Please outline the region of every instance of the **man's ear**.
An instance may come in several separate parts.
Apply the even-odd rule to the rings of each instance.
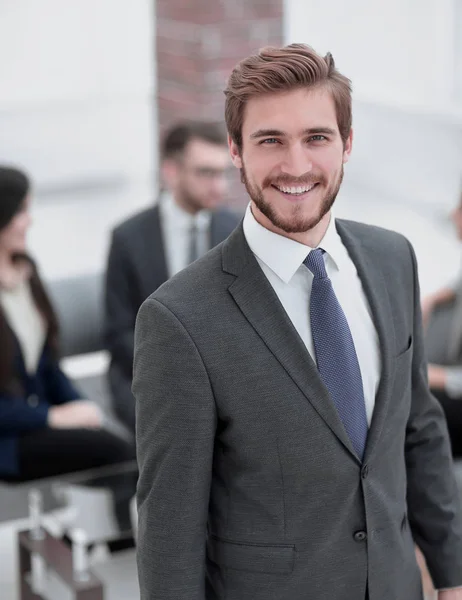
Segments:
[[[241,169],[243,165],[242,166],[242,162],[240,150],[237,145],[228,134],[228,143],[230,154],[233,164],[236,168]]]
[[[350,132],[346,141],[344,145],[343,160],[344,164],[348,162],[352,151],[353,135],[353,129],[350,129]]]
[[[171,159],[167,159],[162,162],[161,167],[161,174],[162,180],[166,185],[170,190],[175,186],[177,178],[177,171],[178,167],[176,161]]]

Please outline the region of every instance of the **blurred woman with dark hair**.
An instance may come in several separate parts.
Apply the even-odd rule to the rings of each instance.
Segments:
[[[35,263],[26,251],[26,237],[31,222],[30,211],[30,184],[26,175],[17,169],[0,166],[0,478],[19,481],[42,478],[134,459],[134,450],[130,444],[102,428],[102,413],[94,402],[82,399],[79,393],[60,368],[58,357],[58,324],[56,315],[40,279]]]

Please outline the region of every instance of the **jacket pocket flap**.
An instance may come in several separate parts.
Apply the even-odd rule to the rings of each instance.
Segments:
[[[224,541],[214,537],[210,537],[208,541],[208,556],[211,561],[221,566],[234,569],[239,570],[272,574],[289,574],[293,571],[295,550],[294,546],[288,545],[256,545],[234,542]]]

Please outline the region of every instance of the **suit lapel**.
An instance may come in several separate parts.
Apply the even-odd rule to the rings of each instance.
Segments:
[[[142,296],[147,297],[163,283],[169,278],[167,266],[163,231],[162,229],[159,205],[156,205],[147,219],[145,220],[142,234],[141,246],[142,250],[138,257],[143,286]]]
[[[381,358],[381,379],[376,397],[372,420],[369,431],[364,461],[367,461],[376,446],[384,424],[388,407],[390,388],[394,373],[394,351],[395,345],[393,321],[386,283],[384,278],[378,267],[381,261],[373,244],[369,244],[364,240],[359,239],[358,235],[352,234],[347,222],[336,220],[337,229],[348,252],[355,265],[372,312],[373,320],[378,334]]]
[[[233,229],[234,229],[235,225],[230,226],[230,220],[229,216],[222,210],[218,209],[212,213],[210,228],[210,249],[216,246],[228,237]]]
[[[223,246],[223,267],[225,271],[234,274],[236,278],[229,288],[230,293],[250,324],[261,338],[269,350],[304,394],[327,425],[356,459],[357,457],[335,407],[330,399],[328,392],[321,380],[316,366],[299,335],[281,304],[277,296],[247,245],[241,225],[232,233]]]
[[[226,238],[226,236],[222,230],[221,224],[219,216],[219,210],[212,213],[210,225],[209,240],[209,249],[213,248]]]

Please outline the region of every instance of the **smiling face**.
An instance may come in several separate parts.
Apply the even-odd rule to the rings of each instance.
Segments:
[[[343,177],[343,165],[350,157],[352,141],[352,132],[344,144],[339,132],[334,101],[328,90],[320,88],[309,89],[305,88],[251,98],[246,105],[242,129],[242,149],[230,140],[230,150],[234,165],[241,169],[241,176],[252,201],[252,211],[256,219],[267,228],[283,235],[300,234],[311,231],[326,219],[338,193]]]

